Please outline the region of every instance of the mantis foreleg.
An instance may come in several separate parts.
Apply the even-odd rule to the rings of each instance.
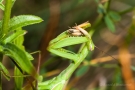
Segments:
[[[64,87],[67,82],[72,74],[75,70],[85,58],[87,55],[89,51],[88,45],[86,44],[88,44],[90,39],[84,35],[83,35],[84,34],[77,31],[78,35],[77,36],[76,32],[74,33],[74,29],[72,29],[73,31],[73,33],[70,28],[70,31],[66,32],[68,31],[66,31],[61,34],[56,38],[51,41],[49,45],[48,50],[54,54],[58,55],[62,57],[67,58],[75,62],[70,63],[70,65],[56,77],[52,79],[45,82],[43,82],[39,83],[39,87],[37,87],[41,90],[41,89],[46,90],[44,89],[55,90],[63,90]],[[63,49],[62,47],[73,45],[75,45],[76,44],[85,44],[81,50],[79,51],[81,52],[75,53],[68,50]],[[91,25],[88,22],[82,25],[80,26],[84,28],[85,28]],[[75,29],[75,30],[79,30],[77,29]],[[71,32],[69,33],[67,32]],[[81,33],[82,35],[81,37]]]

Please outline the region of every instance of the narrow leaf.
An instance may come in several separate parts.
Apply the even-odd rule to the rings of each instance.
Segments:
[[[17,31],[12,34],[12,35],[5,37],[6,38],[2,41],[5,43],[11,42],[20,36],[24,35],[26,32],[27,31],[22,30],[21,31]]]
[[[109,16],[107,14],[104,19],[105,19],[105,22],[108,28],[113,32],[115,31],[115,26],[113,22]]]
[[[11,19],[9,25],[9,31],[16,30],[18,28],[22,27],[33,24],[39,23],[43,21],[40,17],[35,16],[31,15],[19,15],[21,16],[16,16]]]
[[[10,80],[10,75],[8,71],[2,63],[0,61],[0,70],[3,74],[6,79],[9,80]]]
[[[23,33],[25,34],[25,30],[22,30],[22,28],[19,28],[16,30],[17,32],[23,32],[22,35],[20,35],[14,40],[14,43],[16,46],[19,47],[21,50],[24,50],[25,53],[27,55],[27,58],[29,58],[29,60],[33,60],[34,58],[29,53],[25,51],[25,49],[23,45],[23,42],[24,42],[24,36]],[[21,33],[20,33],[21,34]]]
[[[3,4],[3,0],[0,0],[0,10],[1,8],[4,12],[5,6]]]
[[[4,51],[5,55],[6,55],[12,58],[17,65],[24,71],[31,75],[36,79],[37,79],[37,75],[36,71],[34,67],[27,56],[25,52],[26,51],[24,51],[20,49],[15,45],[11,43],[7,43],[4,47]]]
[[[4,12],[5,7],[0,1],[0,10],[1,8]]]
[[[21,90],[23,83],[23,77],[16,77],[14,78],[15,84],[15,86],[16,90]],[[15,67],[14,72],[14,73],[15,76],[19,76],[23,75],[17,67]]]
[[[19,36],[16,40],[15,38],[14,43],[15,44],[21,49],[24,50],[23,41],[24,43],[24,35]],[[15,31],[26,31],[21,28],[19,28]]]

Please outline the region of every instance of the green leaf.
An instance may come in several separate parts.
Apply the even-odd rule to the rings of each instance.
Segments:
[[[36,79],[38,78],[38,76],[35,69],[33,65],[30,61],[26,54],[26,52],[22,50],[15,45],[11,43],[6,43],[8,44],[4,45],[4,54],[8,56],[14,60],[15,64],[16,66],[16,64],[24,71],[31,75]]]
[[[0,3],[4,2],[2,1],[4,0],[0,0]]]
[[[21,77],[16,77],[14,78],[15,84],[15,86],[16,90],[21,90],[23,83],[23,77],[20,76],[24,76],[23,75],[17,67],[16,66],[14,70],[14,74],[15,76],[19,76]]]
[[[5,8],[5,6],[3,4],[3,0],[0,0],[0,9],[4,10]]]
[[[83,66],[79,68],[76,73],[76,76],[79,77],[83,75],[88,71],[89,67],[90,66]]]
[[[12,18],[11,19],[9,23],[9,31],[12,31],[25,26],[38,23],[42,22],[43,20],[39,17],[31,15],[19,15],[21,16],[16,16]],[[2,29],[2,19],[0,22],[0,32]]]
[[[104,19],[105,21],[105,23],[109,29],[113,32],[115,32],[115,26],[113,22],[109,16],[107,14]]]
[[[33,24],[39,23],[43,21],[40,17],[35,16],[31,15],[19,15],[21,16],[16,16],[12,18],[11,19],[9,23],[9,31],[15,30],[21,27],[22,27]]]
[[[107,13],[106,12],[106,10],[102,4],[99,4],[98,7],[97,12],[101,14]]]
[[[9,80],[10,80],[10,75],[8,71],[2,63],[0,61],[0,70],[3,74],[6,79]]]
[[[20,35],[14,40],[14,44],[22,50],[24,50],[25,54],[28,56],[26,57],[30,59],[28,60],[33,60],[34,58],[27,52],[25,52],[25,49],[23,45],[24,39],[24,35]],[[18,32],[23,32],[25,35],[25,30],[22,30],[22,28],[18,28],[16,31]],[[20,34],[21,34],[22,33],[20,33]]]
[[[5,7],[0,1],[0,10],[1,8],[4,12]]]
[[[0,52],[3,52],[3,48],[0,44]]]
[[[0,33],[2,29],[2,20],[0,20]]]
[[[12,34],[12,35],[5,37],[6,38],[2,41],[5,43],[11,42],[20,36],[24,35],[26,32],[27,31],[22,30],[21,31],[17,31]]]
[[[108,12],[109,16],[113,19],[111,20],[118,21],[122,18],[121,17],[117,12],[111,11],[109,13]]]
[[[25,50],[24,46],[23,45],[24,39],[24,35],[22,35],[20,36],[14,40],[14,44],[16,44],[20,49]],[[15,31],[24,31],[26,30],[22,30],[22,28],[20,28]]]
[[[3,0],[0,0],[0,10],[1,8],[4,12],[5,9],[5,6],[3,4]],[[13,6],[16,0],[12,0],[12,6]]]
[[[16,0],[12,0],[12,8],[14,4]]]

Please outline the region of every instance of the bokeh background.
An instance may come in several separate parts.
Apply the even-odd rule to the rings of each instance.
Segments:
[[[64,69],[69,65],[69,60],[60,57],[49,53],[46,49],[50,40],[51,40],[64,31],[75,25],[75,23],[80,24],[88,21],[91,23],[91,27],[86,30],[95,32],[92,37],[94,43],[99,49],[95,48],[95,50],[89,53],[88,57],[84,61],[78,68],[72,76],[65,90],[135,90],[135,84],[134,80],[135,72],[135,43],[135,0],[16,0],[16,1],[12,10],[12,17],[23,14],[29,14],[36,15],[40,17],[44,20],[43,22],[38,24],[25,27],[23,29],[29,31],[25,36],[25,40],[24,44],[28,52],[32,52],[40,50],[41,52],[41,65],[40,72],[47,80],[57,75]],[[5,90],[12,90],[13,86],[11,83],[12,79],[10,82],[4,81]],[[11,72],[11,75],[13,72],[12,65],[8,62],[4,61],[5,64]],[[66,48],[76,52],[80,47],[79,46],[74,46]],[[36,67],[38,59],[38,53],[33,55],[36,58],[33,62]],[[2,17],[3,13],[4,12],[0,12]]]

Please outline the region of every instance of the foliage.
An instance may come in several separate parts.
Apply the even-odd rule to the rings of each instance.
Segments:
[[[4,7],[6,8],[1,7],[2,10],[5,10],[4,17],[4,19],[0,21],[0,34],[1,32],[0,39],[0,45],[1,61],[2,62],[2,55],[6,55],[7,56],[11,59],[14,64],[16,68],[15,69],[15,75],[18,75],[18,73],[20,73],[19,75],[21,75],[25,73],[26,73],[31,76],[37,80],[38,78],[38,73],[37,73],[35,68],[30,60],[33,60],[33,58],[23,47],[23,37],[25,33],[26,35],[26,31],[21,29],[22,27],[33,24],[42,22],[42,19],[36,16],[30,15],[24,15],[16,16],[10,19],[6,17],[10,17],[10,13],[9,11],[13,4],[14,0],[13,1],[11,0],[6,0],[6,5]],[[8,71],[2,63],[1,62],[1,71],[8,80],[10,79],[10,76]],[[21,79],[18,80],[17,77],[15,77],[16,85],[18,85],[17,88],[19,89],[22,84],[22,79]],[[3,5],[2,2],[1,0],[1,5]],[[7,25],[4,24],[7,23]],[[19,82],[18,82],[19,80],[21,81]],[[11,1],[11,3],[9,2]],[[5,32],[6,31],[8,32]]]
[[[79,87],[84,87],[86,82],[88,86],[86,89],[99,89],[110,90],[119,89],[120,86],[112,85],[113,83],[117,84],[121,84],[125,85],[127,89],[132,90],[133,86],[129,86],[128,79],[133,79],[132,70],[134,71],[134,65],[131,65],[130,60],[128,57],[129,54],[133,57],[128,51],[128,47],[132,42],[133,37],[134,39],[134,18],[131,25],[126,33],[127,27],[123,28],[122,32],[118,29],[128,24],[123,25],[125,17],[123,18],[124,15],[129,12],[134,10],[134,0],[129,1],[125,0],[89,0],[68,0],[70,1],[63,0],[61,3],[57,0],[55,2],[48,0],[34,0],[32,4],[30,1],[20,1],[16,2],[30,2],[32,6],[28,11],[35,13],[40,12],[39,16],[43,16],[44,22],[38,26],[33,26],[32,24],[39,23],[43,21],[41,18],[33,15],[15,15],[11,18],[11,10],[14,5],[16,0],[6,0],[4,5],[4,0],[0,0],[0,9],[4,11],[4,16],[0,22],[0,75],[2,75],[9,81],[13,76],[15,85],[13,89],[20,90],[56,90],[63,90],[64,88],[71,89],[79,90]],[[41,49],[42,58],[41,58],[39,54],[39,63],[40,59],[44,59],[46,57],[48,57],[48,53],[43,53],[46,48],[51,54],[51,58],[50,58],[41,64],[41,68],[39,69],[40,65],[38,64],[38,69],[35,69],[35,64],[32,63],[35,58],[31,54],[27,52],[23,44],[27,40],[27,44],[33,40],[34,44],[28,45],[30,48],[38,44],[39,40],[36,41],[37,36],[39,33],[41,38],[41,29],[46,28],[46,32],[43,36],[41,43],[42,47]],[[4,56],[8,56],[14,65],[14,74],[12,77],[9,72],[9,71],[2,62]],[[56,61],[59,65],[58,58],[62,62],[60,58],[62,56],[62,60],[69,59],[69,65],[61,73],[58,69],[57,71],[55,65]],[[103,54],[109,55],[109,57],[105,57],[99,58],[92,60],[94,56],[98,56],[95,48],[99,49]],[[72,24],[76,22],[81,23],[89,20],[90,23],[87,22],[79,25],[76,25],[65,31],[65,27]],[[33,35],[28,38],[26,37],[25,41],[23,36],[27,33],[26,29],[32,29],[32,33]],[[16,9],[14,7],[13,14],[17,9],[23,12],[18,8],[22,6],[26,9],[26,6],[30,7],[30,4],[25,4],[19,3]],[[113,56],[106,54],[107,50],[117,53],[119,53]],[[47,78],[50,73],[56,74],[55,73],[59,74],[52,78]],[[48,73],[48,67],[55,69],[54,71]],[[0,89],[2,89],[2,77],[0,80]],[[27,26],[31,24],[31,28],[27,27],[23,31],[23,27]],[[127,6],[121,8],[120,2]],[[97,45],[102,48],[105,48],[105,52],[96,46]],[[109,63],[106,61],[111,61],[113,60],[117,61],[114,63]],[[111,50],[108,47],[112,48],[111,44],[116,46]],[[106,72],[103,70],[109,70],[106,75],[102,75]],[[58,32],[58,36],[54,38],[54,35]],[[78,81],[85,77],[85,81]],[[76,83],[80,83],[82,84],[76,87]],[[118,47],[118,52],[116,51],[115,47]],[[57,31],[56,28],[57,28],[62,31]],[[46,68],[46,72],[41,73],[41,71],[45,71]],[[129,74],[127,77],[125,71]],[[123,22],[120,26],[119,22]],[[118,3],[120,5],[113,5]],[[110,38],[114,35],[114,36],[111,40]],[[70,77],[73,75],[74,79]],[[107,86],[102,87],[103,84]],[[108,35],[105,36],[107,31]],[[48,6],[49,4],[49,8],[45,8]],[[59,32],[63,32],[60,35]],[[33,33],[37,33],[35,36]],[[25,83],[26,80],[29,83]],[[29,38],[33,39],[30,41]],[[115,9],[111,7],[116,7]],[[37,4],[43,5],[41,6]],[[102,30],[106,29],[106,31]],[[120,34],[118,37],[118,33]],[[93,40],[95,43],[94,45]],[[103,45],[101,44],[106,43]],[[124,54],[124,56],[121,55]],[[30,79],[33,78],[33,80]]]

